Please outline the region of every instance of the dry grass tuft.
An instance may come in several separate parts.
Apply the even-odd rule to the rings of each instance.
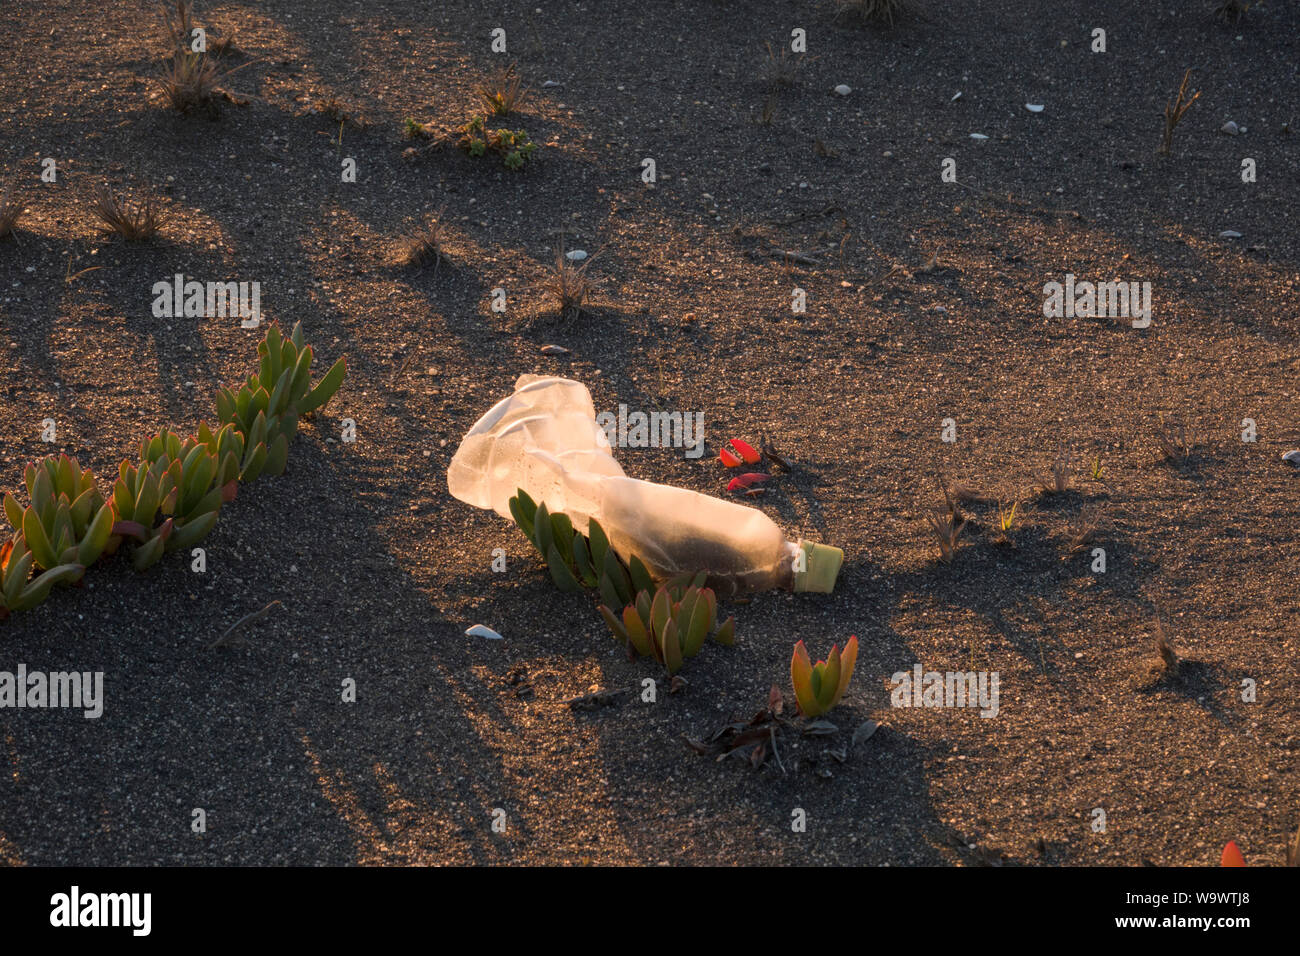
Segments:
[[[1180,662],[1179,656],[1173,645],[1167,637],[1160,620],[1157,616],[1155,623],[1156,649],[1162,661],[1167,674],[1174,675],[1178,673]]]
[[[1243,19],[1253,3],[1248,0],[1220,0],[1215,10],[1215,16],[1220,20],[1226,23],[1237,23]]]
[[[804,56],[793,57],[787,46],[781,45],[779,54],[769,41],[766,45],[767,53],[767,62],[761,73],[768,88],[774,91],[781,88],[790,88],[796,85],[805,63]]]
[[[1050,474],[1037,477],[1037,481],[1043,493],[1051,495],[1057,495],[1064,494],[1071,490],[1073,474],[1069,457],[1059,450],[1052,464]]]
[[[960,494],[955,494],[942,474],[936,473],[936,480],[944,496],[944,504],[936,507],[926,514],[926,520],[936,537],[941,560],[950,564],[956,552],[959,538],[967,523],[967,519],[960,509]],[[959,487],[958,491],[970,491]]]
[[[193,14],[193,0],[175,0],[174,4],[163,3],[163,16],[171,41],[174,52],[190,52],[194,29]]]
[[[115,233],[128,240],[135,241],[145,240],[154,236],[167,219],[151,198],[138,202],[132,202],[111,192],[107,186],[100,186],[96,192],[92,209],[93,214],[103,222],[105,231]]]
[[[172,108],[182,113],[187,113],[199,108],[213,109],[222,74],[214,62],[204,54],[177,51],[156,81],[163,92]]]
[[[913,6],[910,0],[835,0],[835,19],[865,24],[879,24],[891,26],[905,15],[913,12]]]
[[[486,111],[491,115],[502,116],[515,112],[521,109],[527,97],[527,91],[517,73],[515,64],[511,64],[495,74],[486,82],[475,87],[474,93]]]
[[[945,563],[951,563],[957,550],[958,540],[965,526],[965,521],[955,522],[951,514],[945,514],[939,511],[932,511],[926,514],[927,522],[936,536],[940,557]]]
[[[1187,88],[1190,78],[1191,68],[1186,71],[1177,93],[1176,98],[1168,101],[1165,111],[1165,122],[1161,146],[1158,152],[1162,155],[1169,155],[1171,150],[1173,132],[1191,106],[1200,97],[1200,90],[1193,93],[1191,97],[1187,98]]]
[[[444,250],[447,231],[442,222],[442,212],[428,217],[422,224],[414,229],[403,239],[401,258],[404,264],[415,266],[433,264],[436,271],[445,257]]]
[[[551,272],[542,282],[542,290],[559,300],[561,315],[572,319],[578,317],[595,289],[596,284],[587,276],[587,269],[593,258],[588,258],[579,264],[573,262],[566,257],[561,244],[557,249],[555,261]]]
[[[1067,554],[1075,554],[1082,551],[1096,540],[1100,525],[1100,521],[1095,510],[1091,508],[1084,508],[1066,525],[1067,545]]]
[[[14,201],[14,188],[11,184],[0,197],[0,239],[13,233],[23,212],[22,201]]]
[[[1176,420],[1168,420],[1160,416],[1154,435],[1162,459],[1176,465],[1184,463],[1190,456],[1194,446],[1185,425]]]

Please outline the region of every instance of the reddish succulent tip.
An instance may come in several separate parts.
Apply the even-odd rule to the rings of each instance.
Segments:
[[[1221,858],[1221,866],[1226,867],[1244,867],[1247,866],[1241,853],[1235,842],[1230,840],[1225,846]]]
[[[720,452],[719,459],[724,466],[729,468],[741,465],[741,459],[724,447]]]

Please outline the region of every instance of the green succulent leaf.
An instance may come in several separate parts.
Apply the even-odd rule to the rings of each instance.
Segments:
[[[84,567],[89,567],[97,561],[106,547],[111,536],[115,514],[112,502],[107,502],[100,507],[78,547],[76,563]]]
[[[550,517],[553,532],[552,539],[555,546],[566,564],[572,564],[572,546],[574,533],[571,521],[565,513],[553,513]]]
[[[627,602],[622,601],[621,597],[610,576],[606,573],[602,573],[599,579],[597,586],[599,592],[602,599],[606,605],[617,607],[623,606]]]
[[[634,606],[630,605],[623,610],[623,627],[634,648],[643,656],[654,656],[654,650],[644,621]]]
[[[9,564],[4,576],[4,602],[11,609],[18,610],[17,605],[27,584],[34,558],[24,545],[20,556],[17,548],[11,553]]]
[[[633,589],[637,592],[655,590],[652,578],[642,561],[633,553],[628,562],[628,569]]]
[[[547,552],[547,562],[552,577],[557,587],[563,592],[578,592],[582,590],[581,585],[574,576],[568,565],[563,559],[553,543]]]
[[[722,645],[731,647],[734,643],[734,635],[735,623],[734,616],[729,616],[727,620],[717,631],[713,636],[713,640]]]
[[[626,645],[629,640],[629,634],[610,609],[606,606],[602,604],[598,608],[599,613],[601,614],[610,630],[617,640]]]
[[[41,604],[48,596],[50,591],[55,585],[75,583],[84,573],[85,568],[77,564],[64,564],[49,569],[32,580],[22,591],[15,601],[9,602],[10,608],[18,611],[29,610]]]
[[[346,358],[340,358],[330,369],[320,381],[306,396],[299,407],[299,412],[304,415],[326,404],[338,390],[346,376]]]
[[[605,575],[610,581],[616,592],[619,599],[615,606],[623,607],[633,602],[634,593],[631,588],[631,583],[627,573],[614,550],[609,548],[606,553],[603,571]]]
[[[681,667],[683,663],[683,657],[675,622],[669,618],[666,624],[661,639],[661,647],[663,654],[663,663],[669,675],[675,674]]]
[[[699,652],[709,631],[709,610],[707,602],[697,598],[692,604],[692,609],[683,649],[685,656],[691,657]]]
[[[284,434],[278,434],[268,449],[264,468],[265,472],[273,476],[283,475],[287,464],[288,440]]]
[[[597,583],[595,569],[591,561],[586,538],[579,533],[575,532],[573,538],[573,561],[578,577],[585,587],[594,587]]]
[[[546,558],[553,543],[553,525],[546,505],[543,501],[537,508],[534,519],[534,532],[533,541],[541,555]]]
[[[267,458],[267,449],[264,443],[251,447],[241,475],[241,480],[247,483],[257,480],[264,470]]]
[[[142,572],[156,563],[163,556],[166,540],[163,536],[155,536],[144,544],[135,548],[132,555],[132,564],[137,572]]]
[[[608,538],[603,528],[595,518],[589,520],[588,529],[589,549],[591,554],[593,566],[598,569],[603,569],[605,561],[605,556],[609,549]]]
[[[165,551],[187,550],[207,536],[215,525],[218,518],[217,510],[212,510],[176,529],[167,540],[165,547]]]
[[[817,689],[818,700],[824,711],[828,710],[833,706],[838,697],[840,677],[840,653],[837,644],[828,656],[825,666],[819,676],[819,685]]]
[[[526,515],[524,508],[518,496],[509,499],[509,507],[513,518],[517,526],[531,539],[533,538],[534,530],[531,518]]]
[[[822,712],[814,687],[814,670],[802,640],[796,643],[791,662],[791,679],[799,709],[806,717],[818,717]]]
[[[33,556],[36,565],[45,570],[53,569],[59,564],[58,557],[34,507],[30,507],[25,510],[23,521],[23,536]]]
[[[5,493],[3,500],[3,506],[6,517],[14,531],[18,532],[22,530],[23,514],[23,510],[11,493]]]

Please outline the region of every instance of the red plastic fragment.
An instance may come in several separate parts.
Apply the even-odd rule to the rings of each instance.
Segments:
[[[746,464],[758,464],[761,460],[761,454],[750,445],[742,440],[733,438],[730,443]]]
[[[1246,863],[1239,849],[1234,841],[1229,841],[1224,848],[1221,859],[1221,866],[1226,867],[1245,867]]]
[[[745,473],[734,478],[728,483],[727,490],[732,491],[745,490],[756,484],[767,481],[771,476],[764,473]]]
[[[724,447],[720,452],[719,458],[723,465],[729,468],[741,465],[741,459]]]

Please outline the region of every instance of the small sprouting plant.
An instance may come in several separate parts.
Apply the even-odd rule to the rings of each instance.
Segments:
[[[92,212],[103,224],[104,231],[115,233],[130,241],[142,241],[153,237],[165,222],[166,218],[151,197],[138,201],[132,201],[111,192],[107,186],[100,186],[95,193]]]
[[[404,136],[408,139],[427,138],[429,135],[427,128],[422,124],[409,117],[404,120]]]
[[[998,544],[1007,545],[1011,544],[1010,534],[1017,520],[1019,514],[1018,510],[1020,502],[1014,501],[1008,508],[1004,503],[998,502],[998,536],[994,541]]]
[[[1190,67],[1186,71],[1175,98],[1168,101],[1164,114],[1165,120],[1161,145],[1158,152],[1162,155],[1169,155],[1171,150],[1173,133],[1185,114],[1191,106],[1200,96],[1200,91],[1196,91],[1188,98],[1186,94],[1191,72]]]
[[[1104,467],[1101,454],[1094,457],[1089,469],[1089,480],[1093,482],[1099,483],[1103,481]]]
[[[512,64],[495,73],[488,81],[477,86],[474,91],[475,95],[490,115],[503,116],[519,110],[527,97],[527,91],[516,71],[516,65]]]
[[[858,647],[856,636],[851,636],[842,653],[835,644],[826,660],[812,663],[802,640],[796,643],[790,665],[791,678],[799,710],[805,717],[816,718],[836,706],[847,689],[853,673]]]
[[[961,500],[982,500],[982,496],[970,489],[960,486],[954,491],[942,474],[936,474],[936,480],[944,496],[944,505],[936,508],[926,514],[927,522],[936,536],[941,558],[945,563],[951,563],[955,554],[959,537],[968,522],[960,507]]]
[[[23,202],[14,200],[14,188],[11,184],[0,196],[0,239],[13,233],[23,212]]]

